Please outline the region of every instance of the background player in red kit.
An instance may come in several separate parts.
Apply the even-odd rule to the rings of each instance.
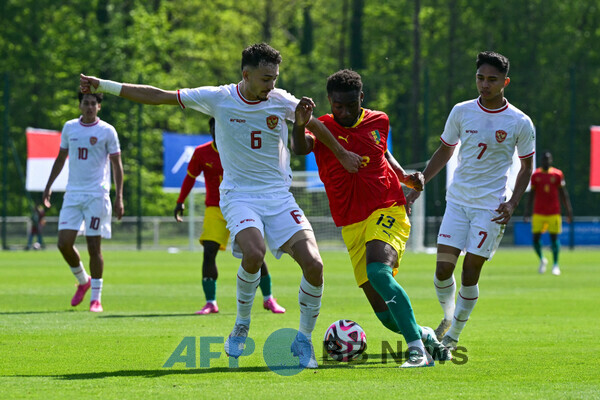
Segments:
[[[330,76],[327,82],[327,91],[332,113],[319,118],[344,148],[362,156],[363,162],[358,173],[351,174],[338,162],[332,152],[309,132],[294,128],[291,148],[298,154],[307,154],[314,151],[320,177],[324,184],[335,224],[342,227],[342,235],[349,252],[358,286],[362,288],[373,309],[383,325],[394,332],[403,334],[409,347],[409,359],[402,367],[418,367],[434,365],[423,345],[444,361],[452,355],[437,341],[432,328],[420,327],[417,323],[407,294],[394,278],[410,232],[410,223],[404,206],[406,202],[401,186],[401,182],[416,190],[422,190],[424,182],[422,173],[407,174],[387,149],[387,139],[389,131],[389,119],[385,113],[362,108],[363,93],[360,74],[350,70],[341,70]]]
[[[567,212],[567,220],[570,224],[573,219],[573,213],[562,171],[552,166],[553,159],[551,152],[545,152],[542,157],[541,167],[536,169],[531,178],[531,194],[524,215],[527,220],[533,207],[532,228],[534,249],[540,260],[538,272],[542,274],[545,273],[548,260],[542,255],[542,247],[541,236],[545,231],[549,231],[553,256],[553,266],[552,273],[557,276],[561,273],[558,262],[560,247],[560,241],[558,237],[562,230],[562,224],[560,202],[561,200]]]
[[[215,139],[215,118],[210,118],[209,123],[210,131],[213,141],[201,145],[196,148],[188,165],[187,174],[183,182],[174,212],[175,219],[181,223],[185,200],[195,184],[196,177],[204,172],[206,191],[205,208],[203,231],[199,240],[204,249],[202,268],[202,283],[205,296],[207,302],[203,308],[195,313],[203,315],[219,312],[216,297],[216,283],[218,276],[216,261],[217,251],[226,249],[230,234],[226,227],[226,222],[219,207],[220,196],[219,191],[219,186],[222,180],[223,170],[216,145]],[[281,307],[271,293],[271,279],[266,263],[262,262],[260,286],[264,298],[263,307],[275,313],[285,313],[285,308]]]

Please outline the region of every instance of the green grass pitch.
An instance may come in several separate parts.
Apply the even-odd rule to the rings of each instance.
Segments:
[[[261,351],[270,334],[281,328],[298,328],[299,314],[297,296],[301,269],[286,256],[280,260],[266,258],[272,275],[274,296],[289,311],[279,316],[262,309],[262,298],[258,289],[249,336],[255,340],[255,351],[247,357],[240,357],[237,368],[230,368],[221,343],[211,345],[210,352],[221,353],[210,360],[210,367],[200,367],[200,337],[226,337],[235,320],[235,273],[240,262],[223,251],[217,260],[220,274],[217,290],[220,313],[203,317],[192,314],[205,303],[201,285],[201,253],[106,251],[103,298],[104,314],[89,313],[89,292],[81,306],[72,308],[69,301],[74,292],[74,279],[58,252],[53,249],[41,252],[3,252],[0,257],[0,398],[69,398],[136,399],[140,398],[265,399],[285,398],[320,399],[347,397],[361,398],[508,399],[600,398],[599,323],[600,293],[600,252],[591,250],[562,251],[562,276],[538,275],[536,258],[532,250],[500,249],[493,260],[485,265],[480,284],[480,299],[458,343],[464,347],[460,362],[439,364],[432,368],[400,370],[399,363],[386,349],[405,345],[400,337],[386,330],[374,316],[361,290],[356,288],[346,252],[322,252],[325,265],[325,290],[322,307],[313,337],[321,367],[289,376],[278,375],[268,368]],[[432,285],[435,255],[406,253],[396,278],[409,294],[419,324],[436,327],[442,316]],[[366,361],[352,364],[322,361],[318,345],[329,323],[342,318],[356,320],[365,329],[368,345]],[[187,368],[183,362],[168,368],[163,367],[184,337],[195,337],[196,367]],[[84,261],[88,265],[85,247],[80,244]]]

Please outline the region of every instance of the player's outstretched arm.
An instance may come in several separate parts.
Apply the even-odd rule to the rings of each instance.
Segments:
[[[309,130],[314,133],[317,139],[330,149],[346,170],[351,173],[357,173],[362,163],[362,157],[355,153],[346,150],[342,146],[334,137],[330,131],[322,122],[315,118],[311,118],[309,122],[305,125]]]
[[[511,199],[499,205],[499,207],[495,210],[499,215],[491,220],[500,224],[507,224],[511,217],[525,191],[530,181],[533,170],[533,156],[521,160],[521,166],[516,179],[515,186]]]
[[[448,146],[442,142],[429,161],[423,173],[425,179],[425,183],[427,183],[441,171],[445,166],[451,157],[454,151],[455,147],[453,146]]]
[[[59,152],[51,170],[49,178],[43,194],[42,202],[47,208],[51,207],[50,197],[52,192],[51,189],[52,185],[62,170],[68,155],[68,150],[66,149],[60,148]]]
[[[307,123],[311,120],[314,106],[312,99],[303,97],[297,105],[295,113],[295,119],[292,131],[291,141],[290,145],[295,154],[300,155],[304,155],[308,154],[312,151],[314,143],[313,142],[313,138],[309,135],[307,135],[305,131]]]
[[[112,165],[114,184],[115,182],[115,197],[113,209],[118,220],[121,220],[124,214],[123,191],[123,169],[121,157],[120,153],[117,153],[109,156]]]
[[[83,94],[101,92],[111,94],[122,97],[135,102],[152,105],[159,105],[163,104],[172,105],[178,105],[177,91],[168,91],[158,88],[152,86],[123,83],[100,79],[96,77],[80,74],[80,89]]]

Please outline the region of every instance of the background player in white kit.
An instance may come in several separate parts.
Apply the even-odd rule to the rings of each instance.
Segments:
[[[504,88],[511,82],[508,77],[509,61],[505,56],[492,52],[480,52],[477,57],[476,84],[480,97],[454,106],[446,122],[440,145],[424,170],[425,182],[429,181],[446,165],[459,141],[461,142],[458,158],[458,164],[451,184],[446,195],[447,205],[438,236],[437,261],[434,282],[438,299],[444,311],[444,318],[436,330],[437,337],[450,350],[456,349],[458,339],[479,297],[478,281],[484,262],[492,257],[498,246],[505,228],[527,187],[532,173],[535,148],[535,129],[529,117],[508,102],[504,95]],[[521,164],[512,196],[507,186],[507,176],[516,147]],[[463,263],[461,288],[455,304],[456,286],[453,273],[459,256],[463,248],[466,253]],[[419,196],[418,192],[411,191],[406,198],[410,205]]]
[[[97,115],[101,107],[102,94],[87,94],[79,93],[79,107],[82,113],[81,117],[66,122],[62,130],[60,149],[51,171],[43,196],[45,207],[50,207],[51,186],[61,171],[68,155],[69,159],[69,173],[65,196],[59,218],[58,248],[77,279],[79,284],[71,303],[72,307],[80,304],[89,288],[92,288],[90,311],[102,313],[101,297],[104,262],[101,251],[101,238],[111,238],[110,163],[112,165],[115,187],[114,209],[118,219],[122,218],[124,211],[122,195],[123,185],[123,170],[117,133],[113,126],[99,119]],[[75,244],[76,237],[81,228],[86,238],[90,260],[91,279],[86,272]]]
[[[303,272],[299,293],[300,317],[299,333],[291,348],[300,359],[300,366],[318,368],[311,337],[320,308],[323,285],[323,266],[311,226],[289,191],[292,178],[286,120],[307,126],[329,148],[350,172],[357,172],[361,161],[360,156],[346,151],[333,137],[327,128],[312,115],[313,101],[305,97],[300,100],[283,90],[275,88],[281,57],[279,52],[265,43],[250,46],[242,52],[242,81],[236,84],[167,91],[149,86],[117,83],[83,75],[80,79],[81,90],[85,93],[96,89],[146,104],[168,104],[196,110],[215,117],[216,141],[224,171],[223,180],[220,186],[220,206],[234,240],[232,253],[242,259],[237,275],[237,316],[235,325],[224,346],[227,354],[234,357],[241,356],[250,325],[250,315],[255,293],[260,281],[260,270],[266,250],[265,238],[277,259],[285,252],[289,254],[298,262]]]

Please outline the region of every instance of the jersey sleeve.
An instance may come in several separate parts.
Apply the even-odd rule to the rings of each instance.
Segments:
[[[457,107],[454,106],[449,115],[446,121],[445,127],[443,132],[441,136],[441,141],[448,146],[452,147],[457,145],[460,139],[460,113]]]
[[[113,155],[121,152],[120,147],[119,138],[118,140],[118,135],[114,127],[110,126],[109,129],[109,138],[107,144],[107,146],[108,154]]]
[[[69,124],[65,123],[61,132],[61,136],[60,147],[62,149],[68,149],[69,147],[69,139],[68,141],[69,131],[68,125]]]
[[[187,175],[195,179],[195,178],[201,174],[202,170],[202,157],[201,146],[196,147],[196,148],[188,165],[187,171]]]
[[[209,115],[214,115],[215,105],[220,97],[222,88],[213,86],[206,86],[192,89],[181,89],[177,91],[178,99],[180,106],[184,109],[188,107]]]
[[[517,138],[517,152],[520,159],[531,157],[535,152],[535,144],[536,140],[535,133],[535,128],[531,120],[527,116],[524,120]]]
[[[285,106],[285,118],[293,123],[295,120],[295,110],[300,100],[293,95],[288,92],[282,89],[280,92],[283,103]]]

